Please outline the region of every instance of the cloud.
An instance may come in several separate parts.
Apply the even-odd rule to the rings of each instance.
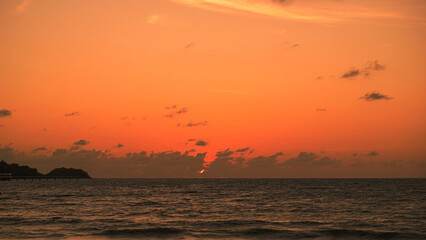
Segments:
[[[319,112],[327,111],[327,109],[323,108],[317,108],[316,111],[321,111]]]
[[[386,95],[382,94],[378,92],[374,92],[374,91],[370,93],[366,93],[363,97],[360,97],[360,99],[363,99],[367,101],[371,101],[382,100],[382,99],[387,100],[393,99],[393,97],[390,97]]]
[[[31,152],[36,153],[38,151],[47,151],[47,148],[45,147],[40,147],[35,149]]]
[[[204,122],[195,122],[197,123],[190,122],[185,125],[186,127],[190,127],[203,126],[207,125],[208,122],[206,121],[202,121]]]
[[[174,106],[170,106],[164,107],[167,109],[174,109],[178,106],[176,105],[172,105]]]
[[[214,11],[239,14],[242,13],[253,13],[273,17],[284,19],[300,20],[307,21],[315,21],[328,22],[337,21],[337,19],[332,17],[326,16],[323,14],[318,14],[313,12],[312,10],[310,14],[306,9],[292,9],[282,7],[292,2],[290,1],[270,0],[264,1],[242,0],[173,0],[176,2],[203,9]]]
[[[290,47],[291,48],[295,48],[301,46],[299,44],[295,44]]]
[[[251,148],[249,147],[245,147],[247,148],[241,148],[234,151],[240,153],[246,152]]]
[[[373,61],[375,62],[369,63],[369,66],[368,64],[367,69],[379,71],[387,69],[386,68],[386,66],[384,65],[379,64],[377,60]]]
[[[206,153],[199,153],[191,156],[187,151],[183,153],[176,151],[155,152],[148,153],[144,151],[136,153],[128,153],[124,156],[116,157],[112,156],[109,151],[87,150],[77,150],[57,149],[49,155],[35,155],[17,151],[8,146],[4,147],[0,147],[0,159],[10,163],[16,163],[23,164],[38,168],[39,172],[46,173],[54,168],[63,167],[67,167],[80,168],[86,170],[91,176],[98,177],[106,176],[111,177],[123,177],[164,178],[175,178],[188,177],[192,178],[200,176],[200,172],[204,167]]]
[[[202,140],[198,140],[195,144],[197,146],[207,146],[208,144],[208,142]]]
[[[315,167],[334,166],[340,166],[341,162],[341,160],[332,159],[328,157],[324,157],[320,158],[321,157],[314,153],[300,152],[298,156],[294,158],[289,159],[282,163],[283,166],[285,166],[303,168],[311,168]]]
[[[221,158],[225,158],[230,156],[235,152],[231,151],[230,150],[229,148],[223,151],[219,151],[216,153],[216,157]]]
[[[72,116],[76,116],[80,115],[79,111],[74,112],[63,115],[66,117]]]
[[[254,177],[267,178],[310,177],[356,177],[364,176],[371,177],[370,173],[372,168],[378,171],[386,170],[391,175],[403,167],[411,167],[412,171],[408,171],[406,176],[424,176],[424,169],[418,169],[419,162],[424,162],[423,158],[404,161],[393,160],[383,161],[367,159],[361,160],[350,156],[346,162],[325,156],[319,156],[314,153],[300,152],[298,156],[284,160],[281,151],[271,155],[248,157],[243,157],[234,150],[228,149],[217,152],[215,158],[212,162],[206,163],[206,153],[197,153],[193,150],[183,152],[177,151],[149,152],[145,151],[135,152],[130,152],[121,156],[113,156],[109,150],[104,151],[77,149],[57,149],[52,152],[41,154],[28,153],[15,150],[10,146],[0,146],[0,159],[10,163],[16,163],[35,167],[42,173],[46,173],[54,168],[63,167],[81,168],[87,171],[92,177],[145,178],[187,178],[209,177],[250,178]],[[387,172],[380,172],[377,176],[387,176],[379,174]]]
[[[23,11],[31,4],[32,0],[22,0],[20,4],[18,5],[17,5],[16,9],[18,12],[22,12]]]
[[[196,141],[196,139],[189,139],[186,141]]]
[[[360,74],[360,70],[351,70],[347,72],[342,75],[341,78],[349,78],[357,76]]]
[[[120,148],[124,147],[124,145],[120,143],[117,143],[119,144],[113,147]]]
[[[206,169],[205,173],[202,174],[207,177],[246,177],[275,177],[282,176],[280,163],[277,158],[283,154],[281,153],[277,153],[273,155],[267,156],[259,156],[252,158],[244,158],[240,156],[234,156],[236,151],[233,151],[229,149],[217,152],[214,161],[210,163]]]
[[[323,1],[300,1],[296,4],[289,6],[292,1],[280,0],[172,0],[174,1],[189,6],[222,13],[248,16],[256,14],[284,20],[305,21],[319,23],[331,23],[364,22],[376,24],[378,20],[387,20],[399,24],[395,21],[410,24],[414,23],[424,25],[426,20],[423,17],[413,16],[395,11],[387,10],[374,6],[367,6],[364,4],[355,2],[354,4],[341,4],[334,0],[327,1],[325,5]]]
[[[371,152],[366,155],[366,156],[373,157],[378,156],[378,153],[375,151],[371,151]]]
[[[71,151],[78,150],[81,148],[78,146],[71,146],[69,149]]]
[[[375,61],[367,63],[363,68],[358,68],[360,69],[355,68],[348,71],[341,76],[341,78],[352,78],[356,77],[360,75],[367,77],[374,71],[381,71],[386,69],[386,66],[384,65],[379,64],[377,60],[375,60]]]
[[[270,1],[282,4],[290,4],[294,1],[292,0],[272,0]]]
[[[0,127],[3,127],[4,125],[5,124],[0,124]]]
[[[77,141],[72,144],[80,146],[88,145],[89,143],[89,141],[85,140],[82,139],[82,140]]]
[[[158,24],[160,22],[161,18],[161,16],[156,14],[155,14],[148,16],[147,20],[145,21],[149,24]]]
[[[184,48],[184,49],[188,49],[193,47],[196,45],[192,42],[191,42],[187,44],[186,44]]]
[[[0,112],[0,117],[5,117],[13,115],[11,114],[13,113],[9,110],[5,109],[1,109]]]
[[[179,110],[174,112],[172,112],[168,114],[164,115],[164,117],[172,118],[178,115],[180,115],[188,112],[188,109],[185,107],[184,107]],[[172,107],[166,107],[166,109],[176,109],[177,105],[173,105]]]
[[[175,113],[178,114],[183,114],[187,112],[188,111],[187,108],[183,108],[179,110]]]

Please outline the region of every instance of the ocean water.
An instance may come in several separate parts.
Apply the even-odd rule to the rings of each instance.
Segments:
[[[89,180],[10,181],[0,182],[0,239],[426,239],[426,179],[93,179]]]

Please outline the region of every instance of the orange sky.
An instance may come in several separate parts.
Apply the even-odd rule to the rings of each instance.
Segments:
[[[322,1],[310,0],[277,1],[267,0],[128,0],[122,1],[90,0],[9,0],[0,2],[0,109],[11,111],[0,116],[0,145],[28,153],[41,146],[48,150],[35,153],[48,155],[60,148],[69,148],[80,139],[90,142],[79,149],[110,150],[116,158],[130,152],[175,150],[182,152],[193,149],[200,153],[207,152],[206,162],[214,161],[216,151],[249,147],[254,150],[253,156],[285,153],[277,159],[285,161],[305,151],[348,162],[357,160],[378,163],[369,166],[352,176],[426,177],[426,93],[426,2],[410,0],[326,0]],[[357,171],[342,168],[326,171],[332,177]],[[208,146],[195,146],[193,139],[206,141]],[[95,176],[108,177],[110,173],[99,171]],[[300,170],[295,176],[310,177]],[[188,123],[202,123],[189,128]],[[391,165],[386,171],[381,167]],[[368,156],[372,151],[379,154]],[[124,146],[117,149],[118,142]]]

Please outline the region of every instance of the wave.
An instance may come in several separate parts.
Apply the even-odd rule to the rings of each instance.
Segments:
[[[260,228],[252,228],[242,231],[240,231],[239,234],[248,237],[273,239],[298,239],[313,238],[320,237],[317,235],[312,233],[293,230],[285,229]]]
[[[147,201],[135,202],[128,203],[132,206],[156,206],[163,205],[162,203],[153,201],[145,200]]]
[[[181,234],[186,231],[181,229],[173,228],[169,228],[157,227],[155,228],[131,229],[114,229],[106,230],[101,233],[96,235],[112,236],[119,237],[121,236],[126,237],[169,237],[175,235]]]
[[[355,238],[360,239],[358,238],[375,239],[400,239],[403,237],[397,232],[392,232],[376,231],[366,230],[346,229],[325,229],[327,230],[323,230],[317,231],[323,235],[329,236],[335,238]],[[407,237],[406,235],[404,238]]]

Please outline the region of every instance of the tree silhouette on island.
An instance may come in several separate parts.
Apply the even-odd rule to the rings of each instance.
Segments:
[[[13,176],[38,176],[61,177],[76,177],[80,178],[91,179],[91,178],[87,172],[81,169],[69,168],[61,167],[63,168],[57,168],[53,170],[46,174],[40,174],[36,168],[32,168],[28,166],[21,166],[15,163],[9,164],[1,159],[0,164],[0,173],[9,173]]]

